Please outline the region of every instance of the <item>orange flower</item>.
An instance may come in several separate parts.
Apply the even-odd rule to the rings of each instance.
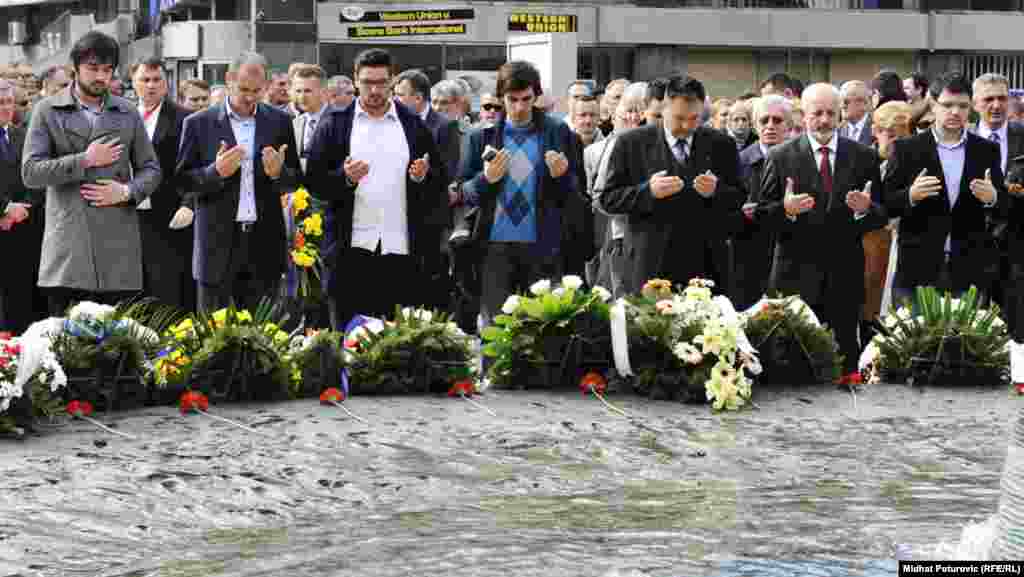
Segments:
[[[208,398],[203,393],[196,391],[187,391],[180,397],[180,409],[183,414],[187,414],[193,411],[207,411],[209,404]]]
[[[448,392],[448,396],[453,397],[465,396],[470,397],[474,395],[477,392],[476,385],[471,379],[466,379],[454,383]]]
[[[70,416],[77,418],[80,417],[86,417],[91,415],[93,411],[93,407],[90,402],[86,401],[73,400],[68,403],[66,409]]]
[[[296,231],[294,244],[296,249],[302,249],[305,244],[305,235],[301,231],[297,232]]]
[[[333,387],[323,390],[320,396],[320,400],[321,404],[329,405],[335,403],[339,403],[344,401],[345,397],[344,393],[340,389]]]
[[[589,372],[581,379],[579,387],[584,394],[588,394],[593,391],[600,394],[603,394],[607,387],[607,382],[604,376],[596,372]]]

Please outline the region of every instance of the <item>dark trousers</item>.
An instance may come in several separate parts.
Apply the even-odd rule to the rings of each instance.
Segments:
[[[848,374],[857,370],[861,348],[858,333],[861,314],[861,299],[850,297],[849,275],[842,279],[833,274],[826,274],[822,280],[823,284],[818,294],[823,295],[820,302],[808,303],[820,322],[824,324],[833,331],[840,355],[844,357],[842,363],[842,374]]]
[[[756,304],[766,292],[770,273],[774,246],[771,235],[763,231],[756,231],[735,237],[729,243],[729,268],[727,293],[737,311],[742,311]]]
[[[136,298],[140,295],[140,291],[105,291],[101,292],[63,287],[46,287],[49,306],[49,315],[57,317],[63,317],[71,306],[83,301],[91,301],[100,304],[113,306],[125,301]]]
[[[173,306],[187,313],[196,311],[196,285],[191,273],[193,228],[175,231],[167,229],[169,223],[154,217],[151,211],[139,211],[143,256],[144,290],[146,296],[154,298],[162,304]]]
[[[4,253],[10,255],[11,265],[3,283],[3,329],[19,334],[25,331],[31,324],[48,316],[50,310],[47,294],[37,285],[43,233],[43,206],[31,208],[29,219],[15,226],[8,233],[0,232],[3,237],[3,247],[7,249]]]
[[[487,246],[483,259],[481,283],[481,313],[483,326],[487,326],[496,315],[500,314],[500,309],[510,294],[527,291],[531,284],[542,279],[551,279],[553,285],[561,281],[563,259],[559,255],[544,257],[538,256],[533,243],[511,243],[491,242]]]
[[[1009,273],[1003,288],[1005,303],[1004,316],[1013,339],[1018,342],[1024,342],[1024,264],[1009,264]]]
[[[236,308],[254,311],[263,298],[274,298],[280,283],[280,275],[266,276],[254,273],[251,264],[262,257],[258,254],[253,254],[251,250],[251,239],[252,231],[244,231],[236,224],[235,243],[231,267],[222,283],[214,284],[196,280],[198,310],[208,314],[234,303]]]
[[[348,248],[339,258],[335,274],[334,289],[332,293],[332,325],[342,331],[354,315],[364,315],[379,318],[390,318],[394,316],[396,306],[421,306],[424,302],[423,276],[418,269],[415,258],[409,255],[381,254],[379,244],[377,251],[371,251],[359,248]]]

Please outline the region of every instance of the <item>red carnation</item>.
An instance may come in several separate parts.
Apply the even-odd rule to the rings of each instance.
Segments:
[[[187,391],[180,397],[180,409],[183,414],[187,414],[193,411],[207,411],[209,404],[208,398],[203,393],[195,391]]]
[[[448,392],[448,396],[454,397],[463,396],[471,397],[477,392],[475,382],[469,379],[465,379],[454,383]]]
[[[0,333],[0,340],[11,340],[13,337],[13,332],[4,331]]]
[[[73,417],[87,417],[91,415],[93,411],[93,407],[90,402],[87,401],[71,400],[66,407],[67,413]]]
[[[579,385],[581,390],[584,394],[588,394],[592,391],[602,394],[604,393],[607,387],[607,381],[602,374],[595,372],[588,372],[581,380]]]
[[[1024,395],[1024,383],[1016,383],[1016,389],[1018,394],[1020,395]]]
[[[863,379],[861,373],[858,371],[856,371],[843,376],[839,379],[839,384],[842,385],[854,386],[863,384]]]
[[[344,401],[345,397],[344,393],[338,388],[331,387],[323,391],[320,396],[320,400],[321,404],[329,405],[335,403],[339,403]]]

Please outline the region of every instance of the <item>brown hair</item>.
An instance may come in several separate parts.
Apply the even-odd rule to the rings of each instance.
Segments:
[[[211,90],[208,82],[199,78],[188,78],[181,81],[178,89],[183,92],[189,88],[192,87],[208,92]]]
[[[326,80],[326,74],[321,66],[314,64],[310,64],[296,63],[289,67],[289,79],[298,78],[317,78],[322,82]]]
[[[499,68],[496,83],[496,97],[503,98],[506,93],[522,91],[532,87],[535,95],[539,96],[543,93],[541,83],[540,73],[531,63],[524,61],[512,61],[504,64]]]

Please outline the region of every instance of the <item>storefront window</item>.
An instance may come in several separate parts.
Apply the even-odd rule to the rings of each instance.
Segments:
[[[577,75],[581,78],[594,80],[601,91],[607,83],[616,78],[634,78],[634,71],[635,49],[631,47],[580,47],[578,50]]]
[[[442,46],[434,45],[338,44],[321,43],[320,48],[320,64],[329,76],[342,74],[353,77],[353,67],[355,58],[360,52],[372,48],[381,48],[387,50],[391,55],[395,71],[417,68],[423,71],[430,79],[433,84],[444,78],[442,68]]]

